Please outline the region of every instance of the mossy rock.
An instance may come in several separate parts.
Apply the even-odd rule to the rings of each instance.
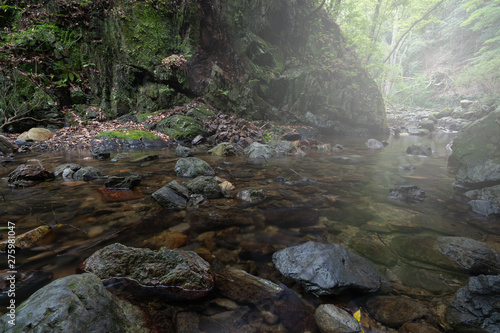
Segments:
[[[208,119],[207,118],[215,115],[215,112],[209,109],[206,104],[202,104],[198,106],[187,111],[186,116],[197,118],[198,118],[202,120]]]
[[[207,132],[203,126],[201,122],[191,117],[180,115],[175,115],[162,120],[156,124],[156,130],[166,134],[170,137],[177,140],[189,140],[194,138],[199,135],[204,136]]]
[[[152,133],[144,131],[136,130],[126,130],[124,131],[118,130],[116,131],[108,131],[102,132],[97,135],[97,138],[102,139],[114,139],[127,141],[144,140],[156,140],[160,138]]]

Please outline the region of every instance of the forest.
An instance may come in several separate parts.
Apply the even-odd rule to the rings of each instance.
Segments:
[[[276,76],[303,75],[284,73],[290,63],[303,64],[311,57],[327,59],[313,69],[333,76],[339,51],[331,48],[342,48],[343,58],[355,59],[355,65],[346,65],[346,72],[354,67],[364,68],[375,81],[388,107],[420,107],[437,108],[455,104],[461,99],[495,99],[499,92],[500,8],[498,1],[463,0],[459,1],[434,0],[430,1],[408,0],[351,0],[297,1],[281,3],[258,1],[251,5],[219,4],[219,9],[227,21],[207,33],[215,39],[213,52],[198,52],[204,34],[193,20],[201,20],[198,14],[189,11],[190,1],[121,1],[111,0],[31,1],[1,1],[0,14],[1,85],[0,90],[1,130],[18,132],[34,125],[61,125],[61,116],[68,124],[69,110],[80,115],[103,112],[110,118],[132,111],[137,112],[137,105],[127,105],[122,111],[111,103],[128,104],[120,99],[133,100],[130,84],[141,85],[149,76],[156,86],[150,94],[156,94],[156,101],[164,99],[145,111],[149,112],[182,104],[194,97],[210,95],[209,100],[250,119],[287,119],[272,109],[293,109],[293,104],[282,99],[295,99],[304,113],[305,104],[295,97],[283,96],[293,88],[282,80],[273,85]],[[226,83],[218,82],[207,90],[200,86],[200,81],[210,73],[186,74],[181,71],[192,72],[200,64],[207,66],[202,57],[216,59],[230,67],[223,76],[245,76],[243,72],[253,71],[254,75],[244,82],[248,89],[258,81],[261,94],[269,94],[265,89],[274,90],[274,96],[265,96],[264,112],[248,107],[246,112],[233,111],[244,107],[228,101],[244,98],[242,88],[236,91]],[[267,11],[265,18],[276,22],[300,16],[301,31],[293,31],[299,38],[287,41],[289,45],[270,45],[280,32],[261,32],[275,27],[272,22],[265,22],[245,12]],[[230,59],[224,59],[226,39],[232,39],[233,44],[247,43],[246,54],[254,52],[252,64],[237,65],[244,62],[238,54],[238,45],[231,45]],[[109,58],[115,56],[122,62],[130,62],[123,79],[134,81],[120,87]],[[315,39],[306,52],[278,51],[276,57],[271,51],[277,48],[293,48],[292,43],[301,44],[301,39]],[[248,38],[235,41],[234,36],[242,30],[260,29],[255,40]],[[341,27],[342,38],[325,23],[331,19]],[[322,85],[322,74],[309,78],[309,86]],[[154,61],[159,66],[169,67],[167,73],[155,75]],[[115,37],[121,34],[132,34],[123,46]],[[120,23],[101,20],[117,15],[124,20]],[[257,102],[247,92],[247,105]],[[184,13],[174,15],[170,5]],[[163,37],[157,28],[171,31]],[[276,35],[267,41],[264,33]],[[320,109],[324,106],[306,105],[310,108]],[[137,103],[156,103],[149,99]],[[351,112],[343,106],[342,114]],[[299,30],[296,25],[285,28]],[[280,12],[269,15],[273,9]],[[141,28],[145,32],[140,40]],[[303,121],[303,115],[295,116]],[[141,56],[141,46],[145,51]]]

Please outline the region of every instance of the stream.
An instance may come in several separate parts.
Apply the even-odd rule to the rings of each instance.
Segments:
[[[402,253],[394,246],[394,239],[411,239],[418,236],[461,236],[483,241],[500,251],[500,231],[497,222],[470,214],[467,206],[452,199],[454,175],[448,171],[446,146],[456,135],[436,132],[430,137],[407,136],[380,138],[387,140],[388,146],[381,149],[368,149],[365,145],[366,138],[340,137],[321,137],[322,142],[345,147],[341,152],[315,150],[306,152],[305,157],[278,157],[259,163],[247,160],[244,156],[228,157],[211,156],[204,147],[194,147],[195,156],[208,162],[220,177],[235,185],[228,198],[211,199],[185,211],[165,211],[151,198],[151,194],[172,180],[185,183],[188,179],[175,176],[174,167],[177,158],[173,149],[142,151],[114,152],[109,160],[92,160],[88,150],[58,151],[15,155],[13,163],[0,166],[0,217],[2,227],[9,221],[15,222],[17,235],[45,224],[55,227],[39,246],[16,252],[17,271],[38,270],[49,274],[55,279],[79,272],[80,264],[95,251],[109,244],[119,242],[128,246],[158,248],[162,244],[157,236],[165,230],[180,231],[188,236],[188,244],[180,248],[187,250],[206,248],[225,265],[237,266],[257,275],[271,263],[271,252],[309,241],[335,243],[365,258],[400,291],[416,297],[449,297],[468,280],[466,275],[434,266],[431,258],[415,260],[410,243]],[[105,175],[113,175],[123,171],[130,171],[143,175],[138,190],[114,192],[104,190],[104,180],[66,182],[60,178],[28,188],[10,188],[5,178],[18,164],[35,159],[50,171],[64,162],[97,167]],[[313,226],[288,225],[280,222],[266,224],[265,212],[279,209],[283,220],[294,214],[306,214],[312,210],[319,212],[319,221]],[[414,202],[388,198],[389,190],[398,185],[415,185],[424,190],[427,197],[422,201]],[[267,198],[262,203],[250,206],[235,197],[243,189],[263,190]],[[433,149],[432,157],[406,155],[406,148],[413,143],[428,143]],[[158,153],[160,159],[144,162],[132,162],[139,157]],[[6,254],[1,254],[1,267],[6,267]],[[413,165],[414,170],[404,170],[401,165]],[[7,237],[7,230],[1,230],[4,241]]]

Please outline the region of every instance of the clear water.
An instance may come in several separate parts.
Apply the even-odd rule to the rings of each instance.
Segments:
[[[116,242],[135,247],[148,246],[148,240],[169,228],[180,228],[189,236],[190,243],[183,248],[192,250],[205,246],[199,235],[208,231],[217,231],[236,226],[236,233],[228,242],[218,242],[209,250],[230,266],[236,260],[225,257],[228,251],[237,252],[243,246],[246,250],[240,252],[239,264],[253,260],[257,265],[270,263],[270,255],[257,255],[246,248],[251,244],[278,249],[312,240],[337,243],[369,260],[398,289],[414,295],[451,295],[467,278],[460,273],[441,269],[430,262],[416,260],[406,253],[398,253],[390,243],[398,237],[433,236],[461,236],[483,241],[500,250],[500,223],[472,215],[465,205],[453,200],[452,184],[455,176],[447,170],[447,144],[454,138],[453,134],[436,134],[430,138],[407,136],[387,138],[389,146],[377,150],[365,148],[363,138],[321,138],[322,142],[343,145],[344,152],[308,151],[306,157],[289,157],[275,158],[264,163],[253,163],[240,156],[224,158],[208,155],[204,149],[196,149],[195,156],[206,160],[216,171],[218,176],[229,181],[236,187],[231,198],[212,199],[195,208],[180,212],[163,211],[151,198],[152,193],[172,180],[183,182],[188,179],[175,177],[174,166],[177,159],[173,150],[114,153],[111,160],[91,160],[88,151],[51,152],[16,156],[16,162],[23,163],[30,159],[37,159],[45,168],[52,170],[59,164],[71,162],[96,167],[108,176],[123,171],[132,171],[144,175],[140,188],[134,193],[140,197],[122,202],[102,195],[104,179],[87,182],[68,182],[58,179],[23,189],[9,187],[5,181],[0,183],[0,218],[2,227],[9,221],[16,222],[16,233],[20,234],[44,224],[59,225],[40,245],[17,253],[18,270],[40,270],[53,273],[53,279],[76,273],[81,262],[101,247]],[[266,225],[264,215],[267,209],[305,207],[319,211],[319,221],[315,227],[301,228],[281,228],[275,225]],[[389,189],[399,185],[415,185],[426,191],[427,197],[423,202],[407,202],[388,198]],[[236,193],[244,189],[262,189],[267,197],[263,203],[253,206],[246,205],[236,199]],[[432,157],[410,156],[405,153],[407,146],[417,142],[430,144],[434,152]],[[132,162],[136,157],[157,153],[160,159],[147,162]],[[17,165],[0,166],[1,177],[5,178]],[[404,171],[399,167],[405,164],[414,165],[415,171]],[[285,177],[289,183],[275,181],[278,176]],[[7,258],[2,254],[0,258],[3,268]]]

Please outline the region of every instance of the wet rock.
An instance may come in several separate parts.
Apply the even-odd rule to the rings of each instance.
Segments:
[[[207,198],[217,198],[222,196],[222,192],[217,181],[215,177],[207,176],[199,176],[191,180],[185,185],[191,192],[195,193],[200,194]]]
[[[464,196],[469,199],[468,203],[471,207],[472,211],[479,214],[487,216],[492,215],[500,215],[500,185],[495,185],[497,186],[486,187],[476,190],[471,190],[464,193]]]
[[[264,190],[259,190],[250,189],[246,190],[243,190],[239,192],[238,191],[237,198],[247,203],[252,204],[258,204],[264,201],[266,197],[263,191]]]
[[[110,176],[105,183],[105,188],[110,189],[127,190],[132,189],[140,185],[141,180],[141,176],[137,174],[130,172],[124,172],[114,176]]]
[[[417,186],[411,185],[402,185],[397,187],[389,189],[389,198],[394,199],[398,199],[402,200],[418,202],[419,201],[423,201],[427,196],[424,191]]]
[[[366,308],[370,314],[374,317],[374,319],[388,326],[398,328],[406,322],[410,322],[423,317],[428,314],[428,310],[419,302],[410,298],[402,296],[376,296],[368,299],[366,303]]]
[[[139,163],[151,161],[159,159],[159,155],[157,154],[151,154],[153,155],[148,155],[136,158],[131,161],[131,162],[135,163]]]
[[[288,141],[280,141],[269,144],[273,151],[273,155],[283,155],[287,156],[296,155],[301,155],[301,156],[305,155],[303,151],[299,148],[292,142]]]
[[[213,110],[209,109],[207,105],[205,104],[201,104],[191,109],[190,109],[186,112],[186,116],[197,118],[202,119],[200,120],[205,120],[211,117],[215,116],[215,112]]]
[[[299,246],[290,247],[277,252],[273,256],[273,262],[277,269],[286,277],[295,280],[301,284],[307,292],[310,292],[318,296],[324,295],[339,294],[346,290],[352,289],[367,292],[373,292],[378,290],[386,283],[383,277],[361,257],[347,251],[339,245],[333,244],[324,244],[312,242],[308,242]]]
[[[157,201],[160,205],[167,209],[185,209],[190,195],[188,188],[182,185],[175,181],[171,181],[171,182],[161,188],[152,194],[153,199]]]
[[[283,207],[279,208],[268,209],[264,212],[265,218],[267,223],[281,227],[286,228],[291,228],[311,226],[317,224],[319,217],[319,213],[315,210],[311,208],[305,207]]]
[[[455,185],[466,190],[477,189],[499,185],[500,183],[500,124],[498,120],[500,117],[500,107],[485,117],[475,121],[462,129],[453,141],[452,148],[452,153],[449,157],[448,164],[450,167],[457,168]]]
[[[23,133],[18,136],[17,140],[32,141],[45,141],[50,139],[53,138],[53,134],[50,130],[43,128],[32,128],[28,131]]]
[[[15,149],[13,144],[4,136],[0,135],[0,156],[1,154],[6,155],[12,153],[14,150]]]
[[[468,285],[458,290],[449,308],[447,309],[446,318],[448,322],[452,327],[454,332],[462,333],[463,332],[498,332],[500,325],[500,304],[498,301],[500,298],[500,275],[480,275],[469,279]]]
[[[466,270],[469,274],[478,275],[483,274],[487,275],[500,274],[500,252],[493,249],[486,244],[469,238],[461,237],[437,237],[437,246],[439,251],[454,261],[459,266]]]
[[[378,237],[369,238],[369,237],[356,236],[352,238],[350,246],[365,258],[377,263],[381,264],[385,266],[392,266],[397,262],[397,258],[390,248],[383,243]]]
[[[22,187],[26,187],[33,186],[40,182],[52,179],[55,177],[53,173],[47,170],[41,166],[29,164],[22,164],[9,174],[8,179],[9,186]]]
[[[366,147],[373,149],[379,149],[384,148],[384,144],[381,142],[377,140],[372,138],[372,139],[367,140],[365,143]]]
[[[252,275],[242,270],[234,268],[227,267],[218,272],[216,276],[216,287],[219,293],[223,296],[238,302],[256,304],[268,299],[274,299],[280,297],[284,290],[282,287],[272,282]]]
[[[92,274],[83,274],[79,275],[71,275],[54,281],[36,292],[26,301],[16,309],[16,326],[8,324],[9,317],[5,314],[0,320],[0,331],[5,332],[106,332],[114,333],[129,332],[149,332],[144,314],[137,308],[128,302],[119,299],[106,290],[99,278]]]
[[[410,146],[409,146],[406,151],[406,153],[412,155],[416,155],[431,156],[432,154],[432,149],[429,145],[425,144],[415,144]]]
[[[423,120],[419,123],[419,127],[425,129],[426,129],[431,132],[435,130],[435,125],[434,121],[430,119],[425,119],[427,120]]]
[[[203,160],[195,157],[188,157],[186,158],[180,158],[177,162],[174,168],[177,176],[182,177],[187,177],[208,176],[214,176],[215,172],[209,164]]]
[[[62,164],[56,167],[54,173],[55,177],[61,176],[66,179],[71,179],[73,178],[73,174],[81,168],[82,167],[78,164],[72,163],[68,163],[66,164]]]
[[[107,283],[120,284],[143,295],[159,295],[173,299],[197,299],[206,296],[214,287],[214,277],[209,265],[206,261],[193,252],[178,250],[172,250],[162,247],[157,251],[141,248],[134,248],[115,243],[97,251],[83,263],[83,269],[87,272],[92,272]]]
[[[89,181],[91,180],[100,178],[102,174],[101,171],[94,167],[88,166],[90,167],[84,167],[79,169],[74,173],[73,178],[73,179],[78,180]]]
[[[152,248],[157,249],[164,247],[171,249],[175,249],[183,246],[188,244],[189,239],[185,234],[178,232],[164,230],[163,232],[145,241],[145,245]]]
[[[101,160],[110,158],[111,154],[106,148],[102,147],[96,147],[98,148],[94,148],[91,152],[91,158],[96,159],[101,159]]]
[[[181,145],[179,145],[176,147],[175,154],[176,156],[181,157],[191,157],[194,155],[192,149],[189,148]]]
[[[225,142],[219,144],[215,147],[209,150],[208,149],[208,153],[218,156],[235,156],[236,154],[236,150],[234,146],[230,143]]]
[[[359,322],[353,317],[344,310],[339,308],[332,304],[322,304],[316,309],[315,314],[316,323],[320,329],[321,333],[336,333],[357,332],[361,332],[361,326]]]
[[[263,159],[267,161],[268,160],[273,156],[273,152],[272,148],[268,145],[259,143],[257,142],[253,142],[249,147],[245,148],[244,153],[248,158],[253,159]]]
[[[422,136],[426,136],[430,134],[430,132],[428,129],[424,128],[419,128],[410,126],[408,129],[408,133],[411,135]]]

